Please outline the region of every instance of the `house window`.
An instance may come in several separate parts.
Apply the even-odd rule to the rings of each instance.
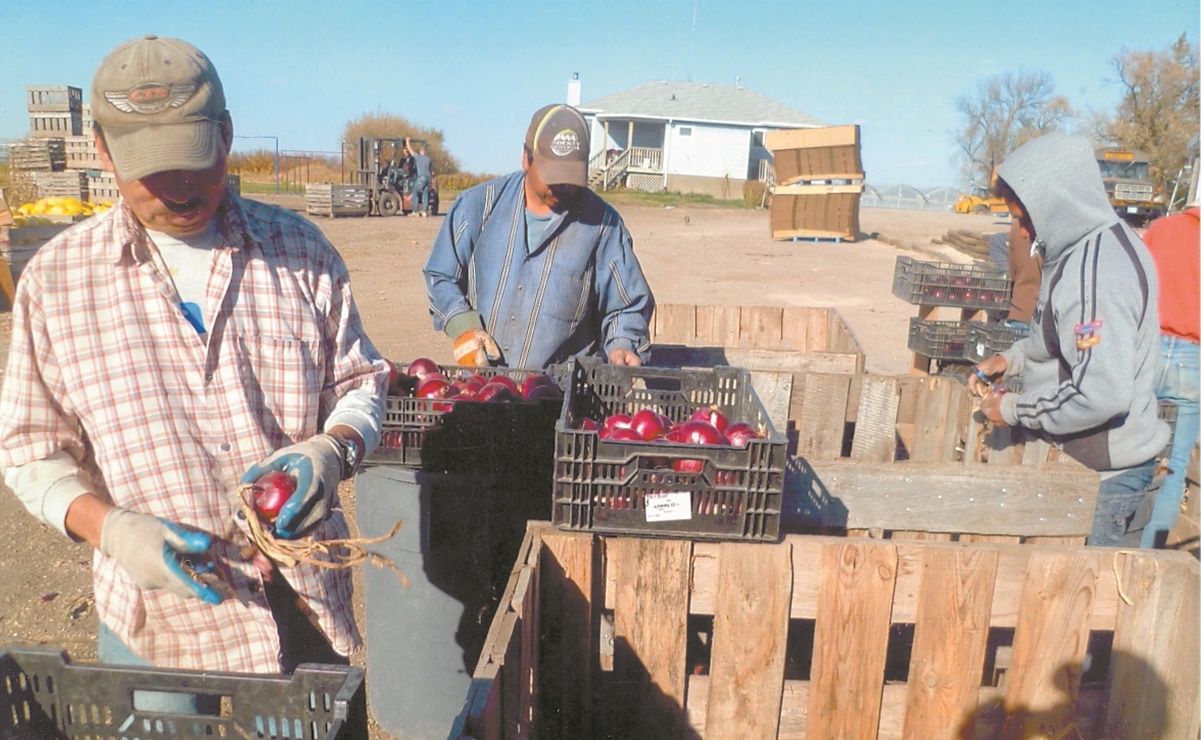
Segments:
[[[752,146],[758,148],[764,148],[764,131],[752,131]]]
[[[692,127],[680,127],[679,132],[679,136],[691,136],[692,132]]]

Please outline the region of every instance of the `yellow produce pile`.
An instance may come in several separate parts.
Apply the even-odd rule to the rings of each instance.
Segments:
[[[76,198],[57,196],[43,198],[33,203],[26,203],[15,209],[13,225],[18,227],[25,226],[48,225],[56,220],[43,218],[47,216],[88,216],[105,211],[113,205],[112,200],[94,204]]]

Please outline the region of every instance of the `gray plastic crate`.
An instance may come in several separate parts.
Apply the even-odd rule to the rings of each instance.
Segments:
[[[99,664],[72,664],[66,653],[56,648],[0,646],[0,737],[13,740],[42,740],[54,738],[213,738],[249,737],[270,740],[353,740],[367,737],[363,670],[357,667],[311,664],[302,664],[292,676],[210,672]],[[179,714],[135,709],[136,691],[154,691],[219,697],[220,711],[215,714]]]

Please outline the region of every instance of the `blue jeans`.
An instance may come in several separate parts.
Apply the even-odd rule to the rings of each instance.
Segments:
[[[1184,493],[1186,471],[1193,448],[1197,443],[1201,424],[1199,417],[1199,377],[1201,373],[1198,344],[1175,336],[1161,335],[1161,349],[1162,363],[1155,391],[1158,399],[1174,401],[1177,409],[1174,435],[1167,464],[1169,471],[1156,496],[1150,520],[1144,528],[1140,546],[1144,548],[1154,547],[1159,540],[1160,547],[1177,519]]]
[[[1116,547],[1121,545],[1128,523],[1147,494],[1148,487],[1152,480],[1157,463],[1157,459],[1153,459],[1101,481],[1091,531],[1085,544],[1097,546]]]
[[[412,210],[414,213],[421,212],[427,212],[429,207],[428,198],[428,190],[430,182],[430,178],[426,177],[418,177],[415,181],[411,199]]]

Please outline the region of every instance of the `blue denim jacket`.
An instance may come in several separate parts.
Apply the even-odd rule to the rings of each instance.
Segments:
[[[633,251],[633,240],[616,211],[590,190],[583,190],[567,212],[553,216],[539,244],[527,246],[523,171],[468,189],[456,198],[437,236],[424,269],[435,330],[447,331],[447,323],[466,312],[477,311],[486,330],[494,337],[503,354],[503,364],[513,367],[544,367],[578,354],[603,354],[620,347],[645,356],[654,298]]]

